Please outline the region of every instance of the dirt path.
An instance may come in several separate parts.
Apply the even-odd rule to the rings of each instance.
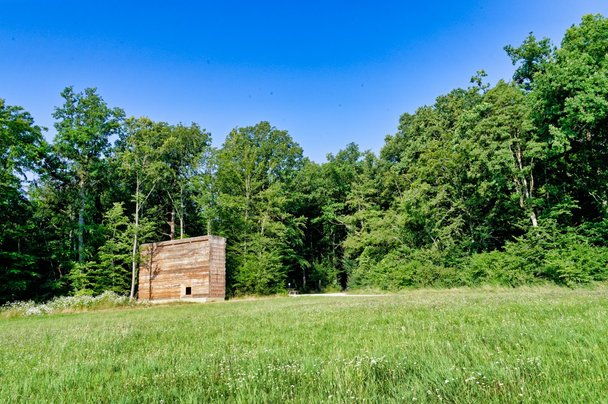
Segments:
[[[290,295],[290,297],[377,297],[386,296],[388,295],[374,294],[370,294],[366,295],[360,294],[347,294],[343,292],[341,293],[334,293],[320,294],[316,294]]]

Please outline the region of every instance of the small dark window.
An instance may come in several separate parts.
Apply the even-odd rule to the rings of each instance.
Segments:
[[[187,295],[187,296],[192,294],[191,291],[191,287],[186,287],[185,290],[185,295]]]

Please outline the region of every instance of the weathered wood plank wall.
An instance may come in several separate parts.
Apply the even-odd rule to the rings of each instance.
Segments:
[[[225,295],[225,250],[226,238],[214,236],[202,236],[190,238],[142,245],[139,277],[138,298],[154,300],[179,299],[199,299],[208,298],[223,299]]]

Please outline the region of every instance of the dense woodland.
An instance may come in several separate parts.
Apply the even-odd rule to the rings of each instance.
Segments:
[[[471,87],[437,97],[435,104],[401,115],[396,134],[387,137],[379,156],[360,150],[353,142],[321,165],[308,160],[288,133],[266,122],[231,130],[220,149],[211,147],[211,135],[197,124],[172,124],[127,116],[121,108],[108,106],[94,88],[78,92],[70,86],[63,91],[64,104],[54,109],[56,135],[52,143],[45,142],[42,129],[24,109],[0,100],[0,302],[28,299],[43,299],[62,294],[98,294],[107,290],[134,295],[139,247],[142,243],[211,234],[227,237],[228,295],[278,293],[289,284],[303,291],[367,287],[390,289],[429,286],[446,287],[489,283],[515,286],[538,282],[551,282],[569,286],[607,279],[608,269],[608,18],[587,15],[567,32],[559,46],[530,34],[519,47],[504,47],[516,67],[512,82],[485,83],[483,70],[471,79]]]

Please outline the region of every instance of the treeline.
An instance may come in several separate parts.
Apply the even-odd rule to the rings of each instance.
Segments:
[[[438,97],[434,105],[421,107],[413,114],[402,114],[396,135],[387,136],[379,157],[352,144],[320,164],[309,161],[287,132],[265,122],[231,130],[221,148],[211,148],[211,135],[198,125],[169,124],[144,118],[127,118],[122,108],[110,108],[93,88],[77,94],[70,86],[62,94],[65,103],[54,111],[56,138],[49,145],[27,111],[0,101],[0,301],[42,299],[61,294],[98,294],[107,290],[134,295],[140,243],[210,234],[227,237],[228,294],[268,294],[282,291],[290,284],[303,291],[365,286],[392,289],[411,287],[489,284],[518,285],[544,281],[572,285],[607,279],[608,267],[608,19],[587,14],[579,25],[568,29],[559,48],[530,34],[520,47],[504,47],[516,67],[513,82],[487,85],[482,70],[471,81],[473,86]]]

